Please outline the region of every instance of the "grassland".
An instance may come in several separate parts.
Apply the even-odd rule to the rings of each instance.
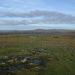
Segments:
[[[64,35],[66,34],[56,35],[30,35],[18,34],[20,35],[16,34],[18,35],[0,35],[0,75],[75,75],[75,35],[69,34]]]

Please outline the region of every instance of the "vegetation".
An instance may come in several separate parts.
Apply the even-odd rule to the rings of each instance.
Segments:
[[[0,75],[75,75],[75,36],[71,34],[67,35],[67,34],[62,35],[64,34],[58,35],[30,35],[18,34],[20,35],[16,34],[18,35],[0,35]]]

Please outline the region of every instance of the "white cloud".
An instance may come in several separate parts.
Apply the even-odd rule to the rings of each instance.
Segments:
[[[25,11],[28,9],[29,10],[40,8],[42,8],[38,6],[43,4],[42,3],[41,0],[4,0],[0,2],[1,5],[0,6],[2,6],[2,8],[7,8],[7,10],[5,9],[7,11],[12,11],[13,8],[14,10],[15,11],[20,10]],[[4,9],[3,10],[4,12]],[[16,10],[16,9],[17,9],[18,10]],[[20,11],[18,11],[18,12],[19,12]]]

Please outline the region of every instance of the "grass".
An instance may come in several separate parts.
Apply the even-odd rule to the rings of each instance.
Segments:
[[[75,67],[75,40],[74,35],[64,35],[66,34],[58,35],[39,35],[41,36],[33,35],[26,35],[20,34],[22,35],[0,35],[0,71],[3,70],[10,69],[12,65],[13,67],[18,66],[23,64],[20,69],[18,69],[8,72],[2,73],[4,72],[0,72],[1,74],[2,75],[8,75],[6,74],[11,75],[75,75],[75,71],[74,73]],[[31,56],[31,58],[27,58],[27,61],[25,63],[21,63],[21,61],[27,56]],[[37,64],[33,62],[35,61],[33,60],[41,60],[41,62]],[[46,68],[44,69],[40,69],[36,68],[37,66],[44,67]],[[7,62],[10,60],[12,60],[11,62]],[[8,56],[8,58],[4,58],[7,56]],[[17,58],[17,61],[14,59]],[[5,62],[4,63],[4,64],[1,63]],[[17,62],[18,60],[18,64]],[[36,37],[33,37],[34,36]]]

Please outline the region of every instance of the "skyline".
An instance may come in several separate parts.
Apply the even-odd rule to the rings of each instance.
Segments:
[[[56,0],[8,0],[10,1],[6,0],[0,0],[0,30],[26,30],[41,29],[68,29],[75,30],[75,7],[74,9],[75,5],[73,4],[75,4],[75,0],[65,0],[67,1],[63,0],[64,1]]]

